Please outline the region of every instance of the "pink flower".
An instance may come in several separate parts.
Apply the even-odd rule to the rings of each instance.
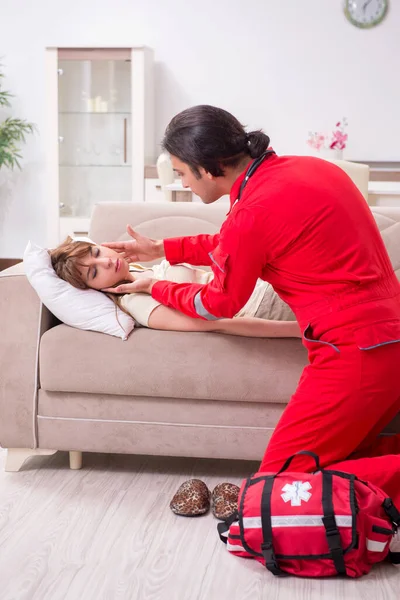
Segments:
[[[334,132],[333,133],[332,141],[329,148],[333,149],[334,148],[342,150],[346,147],[346,142],[348,138],[348,135],[339,130],[338,130]]]
[[[324,145],[325,140],[325,136],[321,133],[315,132],[316,133],[311,133],[309,134],[308,145],[309,145],[317,150],[320,150]]]
[[[307,142],[309,146],[319,151],[324,148],[343,150],[346,146],[348,135],[344,133],[348,124],[347,120],[344,116],[342,120],[337,122],[334,129],[331,133],[309,132],[309,136]]]

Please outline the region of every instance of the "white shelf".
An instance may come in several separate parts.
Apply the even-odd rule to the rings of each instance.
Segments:
[[[128,168],[132,168],[132,164],[114,165],[110,165],[90,164],[86,165],[82,164],[78,165],[70,164],[60,164],[59,167],[62,168],[124,168],[124,169]]]
[[[64,241],[68,236],[74,237],[80,235],[88,235],[89,230],[90,226],[90,218],[80,217],[66,217],[61,216],[59,221],[59,231],[60,241]]]
[[[386,181],[369,181],[368,185],[368,189],[369,193],[400,194],[400,182]]]
[[[126,111],[72,111],[59,111],[58,115],[99,115],[103,116],[108,115],[108,116],[117,115],[123,115],[130,116],[131,114],[130,112]]]
[[[46,197],[48,233],[47,246],[54,247],[69,233],[83,233],[88,231],[90,218],[61,215],[59,206],[62,202],[72,213],[87,214],[95,203],[112,200],[136,202],[144,201],[145,195],[144,166],[155,162],[156,149],[154,126],[153,53],[148,47],[126,49],[100,48],[85,49],[84,57],[81,49],[46,48],[46,89],[47,105],[46,148],[47,184]],[[89,101],[99,96],[106,110],[95,110],[99,107]],[[87,160],[104,160],[105,164],[94,163],[78,164]]]

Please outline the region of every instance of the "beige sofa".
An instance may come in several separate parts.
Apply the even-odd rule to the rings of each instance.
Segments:
[[[40,302],[23,273],[21,264],[0,273],[0,444],[9,450],[6,469],[17,470],[29,455],[48,454],[58,450],[70,451],[72,468],[80,468],[82,452],[101,452],[243,459],[260,459],[277,422],[295,387],[307,359],[306,352],[299,339],[253,339],[203,333],[180,333],[138,329],[125,341],[102,334],[77,330],[59,323]],[[155,238],[217,232],[226,215],[227,205],[210,206],[181,203],[146,204],[114,204],[96,205],[89,235],[97,242],[126,238],[125,225],[129,222],[141,233]],[[396,270],[400,268],[400,208],[374,208],[374,213]],[[400,425],[393,424],[391,430],[400,431]]]

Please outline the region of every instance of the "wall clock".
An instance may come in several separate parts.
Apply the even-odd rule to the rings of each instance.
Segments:
[[[389,0],[345,0],[344,7],[344,11],[347,18],[352,24],[360,28],[371,28],[382,22],[386,15],[388,10]]]

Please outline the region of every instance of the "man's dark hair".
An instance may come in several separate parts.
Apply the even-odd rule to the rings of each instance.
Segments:
[[[199,167],[203,168],[214,176],[223,176],[225,167],[237,167],[246,157],[257,158],[268,149],[270,138],[260,130],[247,133],[239,121],[230,113],[222,109],[207,105],[198,105],[185,110],[174,117],[167,127],[161,148],[188,165],[197,178],[200,178]]]

